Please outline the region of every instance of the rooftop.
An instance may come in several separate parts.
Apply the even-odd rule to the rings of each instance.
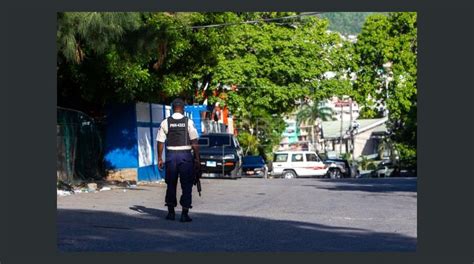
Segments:
[[[380,133],[384,133],[388,131],[385,124],[388,118],[380,118],[378,119],[359,119],[355,120],[359,125],[357,133],[361,133],[367,130],[374,128],[373,132]],[[341,121],[322,121],[322,137],[326,139],[335,138],[340,138],[340,133]],[[349,128],[350,124],[350,120],[343,120],[343,137],[347,139],[348,135],[346,132]]]

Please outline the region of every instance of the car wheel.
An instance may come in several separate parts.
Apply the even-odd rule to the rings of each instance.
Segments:
[[[340,178],[341,176],[341,171],[338,169],[334,169],[330,171],[329,174],[330,178],[333,179]]]
[[[288,171],[284,171],[283,176],[283,178],[287,179],[291,179],[296,178],[296,174],[295,172],[291,170],[286,170]]]

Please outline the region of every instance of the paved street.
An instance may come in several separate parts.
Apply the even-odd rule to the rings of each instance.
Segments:
[[[166,210],[164,203],[165,185],[139,185],[135,188],[113,190],[94,193],[84,193],[58,198],[57,204],[58,250],[63,251],[139,251],[191,252],[199,251],[212,252],[317,251],[416,251],[417,225],[417,178],[376,179],[341,179],[337,180],[321,179],[250,179],[226,180],[204,179],[202,198],[193,191],[193,208],[190,215],[194,220],[190,224],[164,220]]]

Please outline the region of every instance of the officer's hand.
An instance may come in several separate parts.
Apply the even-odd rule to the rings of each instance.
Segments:
[[[200,165],[200,160],[196,160],[195,158],[194,163],[194,169],[196,170],[200,170],[201,164]]]
[[[162,159],[159,159],[158,164],[159,169],[162,170],[163,168],[164,163]]]

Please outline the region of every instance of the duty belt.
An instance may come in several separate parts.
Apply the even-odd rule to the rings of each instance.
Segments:
[[[171,149],[167,147],[166,150],[166,151],[171,152],[190,152],[192,148],[190,146],[189,150],[188,148],[184,149]]]

